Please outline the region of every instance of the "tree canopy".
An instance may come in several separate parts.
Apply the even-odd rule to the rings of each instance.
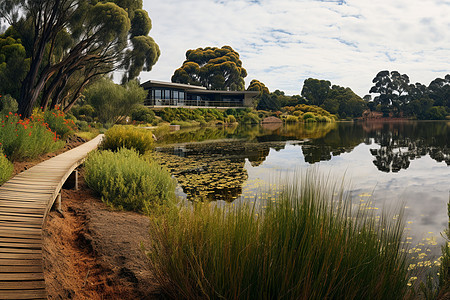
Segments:
[[[223,46],[222,48],[212,47],[200,48],[186,51],[186,59],[180,68],[176,69],[171,79],[175,83],[191,84],[205,87],[214,90],[232,90],[241,91],[245,89],[245,84],[244,79],[247,75],[246,71],[242,66],[242,62],[239,58],[239,54],[229,46]]]
[[[401,74],[397,71],[390,72],[386,70],[384,71],[380,71],[372,81],[375,85],[370,89],[369,93],[376,93],[380,94],[373,99],[376,104],[381,104],[382,110],[386,115],[386,109],[389,105],[395,108],[395,113],[397,116],[400,112],[401,108],[408,100],[409,78],[406,74]]]
[[[12,26],[2,38],[20,38],[26,53],[24,60],[29,59],[29,66],[22,81],[18,101],[20,113],[26,117],[30,115],[34,106],[40,101],[41,107],[45,110],[48,106],[58,104],[66,111],[72,107],[87,85],[102,75],[118,69],[124,69],[124,83],[137,77],[142,70],[150,70],[160,55],[159,47],[148,34],[151,28],[151,22],[147,13],[142,8],[142,1],[124,0],[107,1],[77,0],[43,0],[39,1],[23,0],[0,0],[0,17]]]
[[[269,89],[265,86],[266,85],[258,80],[254,79],[250,82],[250,83],[247,89],[247,91],[257,91],[260,93],[254,99],[253,107],[257,107],[261,99],[264,95],[268,95],[270,94]]]
[[[427,86],[421,83],[410,84],[409,77],[405,74],[401,74],[397,71],[390,72],[386,70],[379,72],[373,80],[374,85],[369,92],[378,94],[368,105],[371,110],[379,110],[385,115],[411,117],[419,119],[445,119],[450,113],[450,73],[443,78],[436,78]]]
[[[320,106],[327,99],[328,95],[331,85],[330,81],[309,78],[304,81],[304,84],[301,93],[302,96],[307,99],[309,104],[314,105]]]

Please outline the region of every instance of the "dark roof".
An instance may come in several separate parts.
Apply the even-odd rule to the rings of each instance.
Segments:
[[[228,95],[247,94],[251,95],[256,96],[259,94],[259,91],[232,91],[214,90],[187,90],[187,92],[199,94],[215,94]]]
[[[144,88],[155,87],[167,87],[188,89],[191,90],[191,89],[196,90],[206,90],[206,88],[202,86],[198,86],[186,84],[175,83],[159,81],[151,80],[149,80],[140,85]]]

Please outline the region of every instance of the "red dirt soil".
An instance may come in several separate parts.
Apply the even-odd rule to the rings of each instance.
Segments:
[[[52,211],[49,215],[45,224],[43,236],[44,274],[50,299],[160,299],[159,287],[153,280],[147,257],[141,249],[141,242],[145,247],[149,242],[150,235],[148,230],[149,222],[148,217],[132,212],[112,211],[89,190],[81,177],[80,190],[62,190],[62,206],[63,214]]]

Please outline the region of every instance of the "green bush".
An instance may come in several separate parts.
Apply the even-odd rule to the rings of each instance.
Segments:
[[[3,153],[4,152],[0,151],[0,185],[1,185],[5,182],[10,179],[13,172],[13,165],[6,157]]]
[[[18,104],[16,100],[10,95],[8,94],[9,95],[1,96],[0,94],[0,115],[5,115],[9,113],[9,112],[16,113],[18,109]]]
[[[154,145],[154,141],[152,132],[146,129],[142,129],[128,125],[115,125],[106,131],[104,138],[100,146],[101,149],[107,150],[111,150],[115,151],[121,148],[134,149],[143,155],[146,151],[153,149]]]
[[[304,120],[306,121],[308,119],[314,119],[315,121],[316,117],[315,114],[311,112],[308,112],[302,115],[303,119]]]
[[[258,124],[260,121],[259,117],[256,114],[252,113],[248,113],[241,118],[241,123],[244,124]]]
[[[175,183],[168,171],[162,168],[159,164],[145,160],[135,151],[123,148],[115,152],[107,150],[103,151],[96,151],[90,154],[85,162],[85,179],[89,187],[101,195],[103,201],[115,208],[130,210],[147,213],[157,205],[166,204],[174,199]]]
[[[153,110],[149,108],[142,105],[140,105],[133,110],[132,110],[131,114],[132,120],[140,122],[151,123],[155,120],[155,114]]]
[[[281,193],[273,193],[262,201],[259,206],[233,206],[221,207],[198,203],[173,209],[156,219],[151,227],[154,243],[149,253],[155,276],[167,296],[176,299],[392,299],[401,299],[407,292],[408,274],[406,260],[406,251],[402,250],[402,235],[404,226],[401,213],[399,219],[384,215],[379,220],[362,206],[356,213],[346,192],[337,191],[322,178],[310,174],[295,181],[301,183],[288,185],[281,189]]]
[[[286,119],[286,123],[294,123],[298,122],[298,118],[297,117],[292,115],[288,115]]]

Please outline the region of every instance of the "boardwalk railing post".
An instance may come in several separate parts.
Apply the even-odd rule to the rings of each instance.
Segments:
[[[61,197],[61,193],[60,191],[57,197],[56,204],[56,210],[57,212],[62,213],[62,208]]]

